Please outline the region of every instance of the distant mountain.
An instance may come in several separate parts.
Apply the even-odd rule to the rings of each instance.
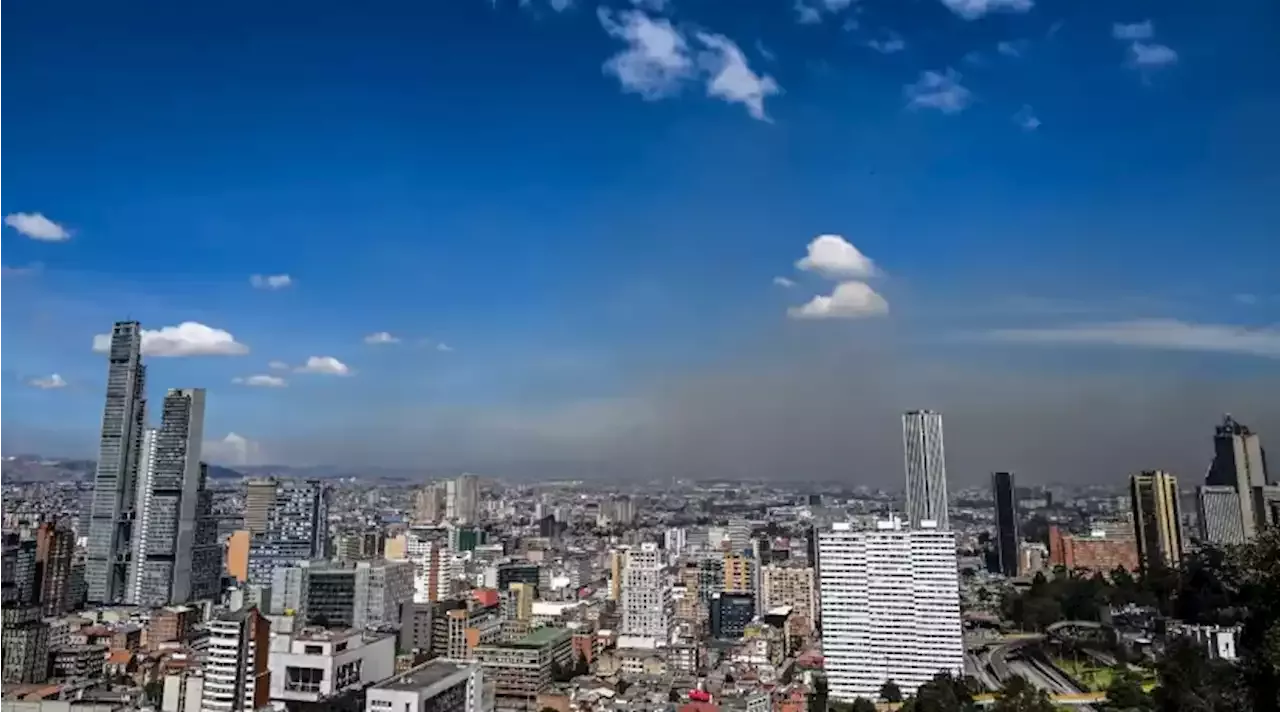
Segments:
[[[0,472],[5,482],[26,483],[53,482],[88,482],[93,480],[96,464],[94,460],[50,458],[38,455],[4,456],[0,463]],[[208,474],[211,479],[240,479],[245,477],[244,473],[231,468],[209,464]]]

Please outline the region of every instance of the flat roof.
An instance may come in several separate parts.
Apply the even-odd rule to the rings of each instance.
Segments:
[[[513,643],[519,646],[534,646],[539,647],[555,641],[563,637],[571,637],[571,633],[566,629],[555,627],[541,627],[533,630],[525,637]]]
[[[387,681],[374,685],[374,689],[405,690],[416,690],[432,686],[469,669],[465,666],[441,660],[433,660]]]

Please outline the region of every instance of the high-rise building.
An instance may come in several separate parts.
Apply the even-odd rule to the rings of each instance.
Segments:
[[[1179,566],[1183,550],[1178,487],[1175,476],[1162,471],[1145,471],[1130,477],[1130,492],[1133,523],[1140,565],[1146,570]]]
[[[414,522],[418,524],[439,524],[445,519],[446,511],[446,485],[442,483],[434,483],[422,488],[415,493],[414,510]]]
[[[202,388],[189,389],[170,389],[163,400],[161,424],[157,430],[147,430],[144,434],[141,463],[139,467],[138,526],[134,538],[126,600],[137,605],[158,606],[192,600],[192,558],[195,551],[200,494],[204,487],[201,461],[206,393]]]
[[[814,629],[814,617],[818,607],[817,590],[814,569],[799,563],[794,564],[773,564],[762,568],[762,579],[761,592],[763,600],[761,607],[766,611],[783,606],[791,607],[790,625],[793,635],[806,636]]]
[[[267,529],[263,534],[253,536],[249,546],[248,579],[251,585],[270,586],[275,568],[291,566],[297,562],[328,558],[329,541],[328,518],[330,488],[320,480],[279,482],[276,487],[275,498],[268,516]]]
[[[723,557],[723,591],[734,593],[753,593],[755,589],[756,568],[754,559],[741,553],[726,553]]]
[[[271,512],[275,505],[277,494],[277,480],[270,478],[248,480],[246,487],[244,522],[244,528],[249,531],[251,535],[266,533]]]
[[[196,504],[194,537],[191,559],[191,585],[190,600],[206,600],[218,597],[222,590],[223,548],[219,540],[219,520],[213,509],[213,492],[208,489],[208,463],[200,462]]]
[[[910,527],[919,528],[926,522],[933,522],[937,529],[949,529],[948,506],[942,419],[941,413],[926,410],[908,411],[903,416],[903,429],[906,487],[906,517]]]
[[[1214,439],[1214,457],[1202,487],[1197,492],[1202,537],[1209,543],[1228,544],[1251,540],[1259,530],[1280,514],[1280,490],[1268,472],[1265,453],[1257,434],[1227,415],[1222,424],[1216,427]],[[1224,488],[1232,488],[1236,502],[1229,502]]]
[[[124,599],[132,545],[132,522],[135,500],[138,460],[145,420],[145,367],[141,360],[142,330],[139,322],[115,323],[107,348],[109,362],[106,395],[95,475],[88,539],[88,557],[85,574],[88,599],[97,603],[119,603]]]
[[[3,535],[3,550],[0,554],[0,642],[2,643],[0,681],[6,685],[44,682],[47,678],[48,658],[48,627],[42,619],[42,610],[38,600],[37,545],[35,540],[23,540],[15,532]]]
[[[891,679],[908,695],[943,670],[959,677],[964,667],[955,534],[932,528],[907,529],[895,518],[878,523],[874,531],[854,531],[848,523],[838,523],[819,534],[820,578],[819,593],[822,616],[822,644],[830,694],[832,699],[849,701],[857,697],[875,698],[884,682]]]
[[[654,638],[659,645],[670,643],[673,614],[673,604],[671,588],[662,560],[660,551],[655,543],[645,542],[638,547],[627,550],[621,595],[622,618],[621,633],[626,635]]]
[[[992,474],[992,488],[995,507],[997,560],[999,570],[1004,576],[1013,577],[1018,576],[1019,550],[1019,526],[1014,475],[1009,472],[997,472]]]
[[[75,552],[75,534],[71,529],[46,521],[38,527],[35,538],[36,546],[35,560],[38,601],[44,616],[61,616],[71,610],[70,597],[71,568]]]
[[[208,622],[209,635],[204,663],[204,679],[199,712],[252,712],[268,706],[270,699],[270,677],[269,664],[270,624],[255,606],[223,615]]]
[[[470,524],[478,521],[479,507],[479,481],[477,476],[470,474],[463,474],[457,478],[446,482],[446,518],[456,523],[465,524]]]
[[[751,526],[749,521],[744,518],[729,518],[726,529],[729,551],[734,554],[742,554],[750,549],[751,543]]]

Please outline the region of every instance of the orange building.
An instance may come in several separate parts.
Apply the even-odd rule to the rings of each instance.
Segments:
[[[247,581],[249,553],[251,534],[248,530],[240,530],[234,532],[228,539],[226,553],[226,566],[228,573],[238,581],[243,582]]]
[[[1063,532],[1056,526],[1051,526],[1049,532],[1049,557],[1051,566],[1063,566],[1069,571],[1083,570],[1091,572],[1109,573],[1118,567],[1131,571],[1139,570],[1139,560],[1136,542],[1133,538],[1108,536],[1102,532],[1094,532],[1088,535],[1075,535]]]

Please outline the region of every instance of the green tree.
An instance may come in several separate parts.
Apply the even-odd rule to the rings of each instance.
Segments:
[[[828,683],[824,675],[819,674],[815,677],[813,690],[809,694],[807,698],[807,712],[827,712],[828,698],[829,692]]]
[[[1006,682],[997,696],[997,700],[991,709],[995,712],[1055,712],[1055,708],[1047,693],[1043,690],[1037,689],[1020,676],[1013,676]]]
[[[1174,638],[1166,647],[1165,653],[1157,668],[1158,685],[1153,692],[1154,709],[1164,712],[1238,712],[1244,710],[1269,708],[1255,708],[1249,703],[1247,691],[1243,688],[1240,670],[1226,661],[1211,661],[1200,645],[1187,638]]]
[[[884,682],[880,690],[879,695],[880,699],[886,702],[893,703],[903,702],[903,694],[898,686],[893,680],[889,679]]]
[[[866,698],[858,697],[853,702],[851,706],[851,712],[877,712],[877,708],[874,702]]]
[[[163,682],[160,680],[155,680],[147,683],[144,687],[144,696],[151,704],[158,707],[161,704],[163,691]]]
[[[914,695],[912,708],[913,712],[965,712],[974,709],[973,691],[967,679],[953,676],[948,672],[941,672],[932,679],[919,687]]]
[[[1099,708],[1108,712],[1146,712],[1154,709],[1154,700],[1143,690],[1141,677],[1126,668],[1117,668],[1113,673],[1111,682],[1107,689],[1105,702]]]

